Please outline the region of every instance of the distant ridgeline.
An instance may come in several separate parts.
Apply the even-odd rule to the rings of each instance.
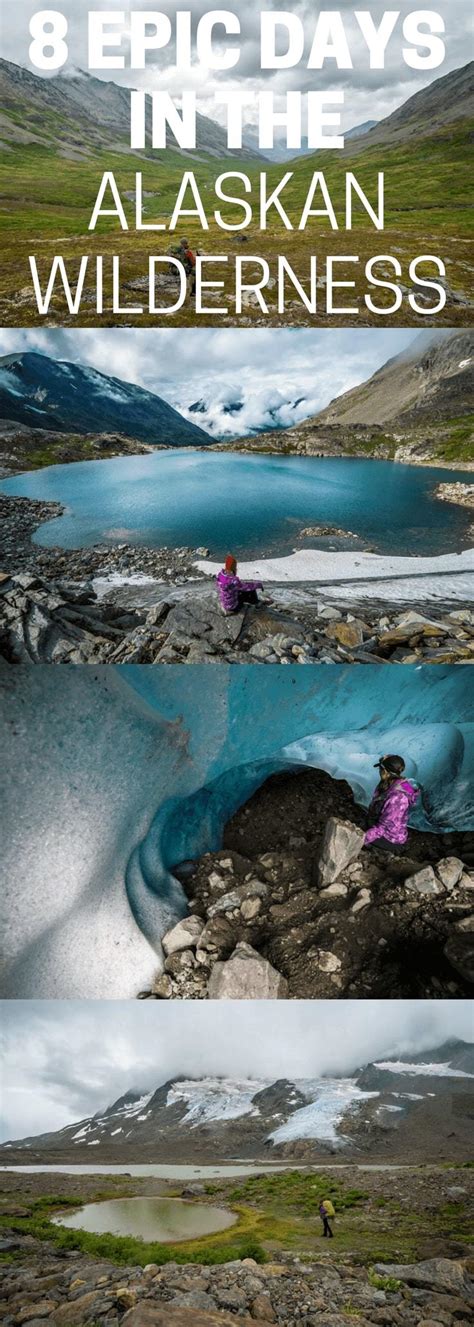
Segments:
[[[75,125],[74,154],[78,160],[91,143],[110,158],[87,206],[88,234],[122,234],[121,252],[89,245],[89,251],[71,261],[58,252],[50,259],[28,255],[37,313],[47,317],[59,292],[74,317],[93,296],[96,314],[173,316],[187,300],[187,271],[181,255],[162,252],[178,227],[212,237],[213,252],[197,253],[195,313],[207,316],[217,313],[242,314],[250,302],[268,316],[267,290],[276,287],[277,314],[296,302],[310,314],[388,317],[404,308],[413,317],[440,315],[447,301],[445,258],[435,252],[387,252],[388,242],[372,237],[387,227],[386,165],[396,143],[409,143],[409,158],[422,135],[431,135],[467,115],[468,70],[456,70],[417,94],[389,118],[363,134],[340,131],[345,97],[343,86],[278,94],[250,84],[235,88],[250,36],[236,12],[209,10],[195,23],[190,9],[168,13],[85,11],[83,17],[89,69],[99,73],[98,79],[71,67],[67,17],[58,10],[39,11],[31,20],[30,62],[42,78],[3,64],[7,114],[12,111],[11,86],[18,84],[27,103],[52,99],[56,135],[64,117]],[[301,71],[303,81],[330,66],[336,81],[358,67],[383,71],[396,50],[401,62],[422,76],[442,68],[446,54],[443,17],[434,11],[385,11],[375,23],[369,11],[322,11],[304,23],[297,13],[267,10],[260,13],[259,64],[263,76],[282,70]],[[182,76],[200,69],[229,75],[215,94],[216,113],[224,122],[224,128],[198,113],[196,91],[184,90],[177,104],[168,91],[126,88],[104,80],[104,71],[166,70],[171,58]],[[130,233],[155,235],[156,251],[145,253],[140,302],[130,307],[124,294]],[[128,152],[163,166],[163,152],[171,158],[173,180],[160,178],[150,192],[148,170],[123,174],[125,137]],[[364,230],[355,251],[311,252],[317,235]],[[285,151],[296,154],[292,169],[284,172],[264,157],[275,151],[275,129],[286,134]],[[308,154],[325,152],[329,171],[314,168],[313,156],[298,156],[305,143]],[[269,232],[280,234],[284,251],[268,257]],[[287,241],[293,231],[307,240],[297,254]],[[252,242],[250,252],[225,252],[237,240]],[[228,169],[225,159],[237,154],[248,168]],[[411,203],[413,161],[409,161],[404,182]],[[355,153],[361,170],[343,169]],[[183,155],[191,154],[194,168],[182,170]],[[166,290],[160,277],[171,272],[175,279]],[[145,198],[154,193],[153,217]],[[208,168],[217,157],[224,169]],[[34,117],[35,133],[42,123]]]

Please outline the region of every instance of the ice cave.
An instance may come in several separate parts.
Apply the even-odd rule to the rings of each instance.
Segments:
[[[460,667],[357,668],[341,666],[334,668],[145,668],[141,666],[12,669],[3,671],[3,787],[1,797],[5,835],[3,854],[5,880],[3,929],[7,956],[1,995],[11,998],[135,997],[158,970],[163,932],[186,910],[184,895],[171,870],[179,863],[220,847],[224,824],[273,773],[307,765],[348,781],[358,802],[367,806],[374,786],[374,760],[387,751],[403,751],[408,773],[421,783],[425,796],[412,824],[439,832],[473,829],[473,718],[467,669]]]

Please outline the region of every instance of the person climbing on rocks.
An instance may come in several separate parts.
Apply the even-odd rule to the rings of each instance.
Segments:
[[[228,555],[225,560],[224,568],[217,574],[216,581],[221,608],[225,614],[233,614],[239,612],[245,604],[258,604],[257,590],[263,590],[263,583],[256,581],[241,581],[237,573],[237,563],[235,557]]]
[[[411,809],[415,806],[420,796],[420,789],[412,782],[402,777],[405,769],[405,761],[400,755],[390,754],[381,758],[374,767],[380,771],[380,779],[370,804],[369,813],[370,826],[365,835],[364,846],[369,846],[378,840],[394,845],[405,845],[408,837],[408,822]]]
[[[335,1216],[335,1210],[332,1202],[328,1199],[322,1200],[319,1206],[319,1212],[323,1225],[322,1235],[325,1237],[333,1238],[333,1231],[331,1223]]]

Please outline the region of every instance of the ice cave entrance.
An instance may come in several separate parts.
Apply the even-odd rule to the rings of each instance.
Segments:
[[[148,1242],[171,1243],[196,1239],[225,1230],[236,1223],[237,1216],[226,1209],[175,1198],[153,1198],[137,1197],[110,1200],[88,1204],[73,1213],[67,1213],[54,1218],[54,1224],[71,1229],[77,1229],[96,1234],[111,1234],[117,1236],[131,1236]]]

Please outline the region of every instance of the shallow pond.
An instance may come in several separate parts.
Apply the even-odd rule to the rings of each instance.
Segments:
[[[440,501],[433,496],[437,483],[467,479],[464,471],[412,466],[359,458],[273,457],[181,451],[48,467],[11,478],[0,484],[0,491],[33,499],[58,501],[66,507],[64,514],[40,526],[34,542],[77,549],[99,543],[112,546],[122,543],[150,547],[206,546],[217,560],[230,550],[242,558],[289,554],[295,547],[328,547],[328,539],[298,539],[302,528],[325,524],[353,533],[381,554],[436,556],[470,547],[470,512],[465,508]]]
[[[174,1198],[134,1197],[91,1203],[72,1213],[67,1213],[54,1218],[54,1224],[71,1229],[78,1229],[97,1234],[112,1234],[116,1236],[131,1236],[147,1241],[170,1242],[191,1240],[224,1230],[235,1224],[237,1217],[232,1213],[222,1208],[182,1200]]]

